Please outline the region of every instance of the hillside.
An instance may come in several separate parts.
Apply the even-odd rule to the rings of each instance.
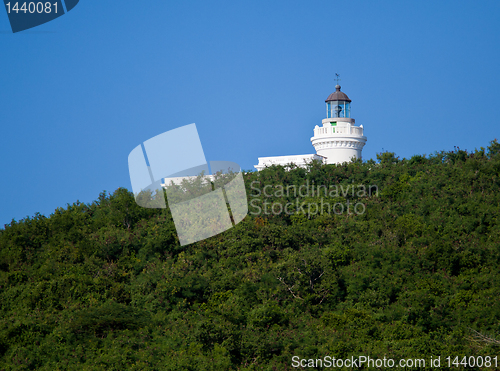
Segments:
[[[339,166],[312,164],[308,169],[275,167],[244,175],[249,199],[249,215],[234,228],[208,239],[180,248],[169,209],[144,209],[136,205],[132,194],[122,187],[111,194],[103,192],[93,204],[76,203],[55,211],[50,217],[39,215],[6,225],[0,232],[0,370],[292,370],[292,357],[309,358],[365,356],[382,359],[427,358],[441,356],[442,370],[446,356],[497,356],[499,351],[500,317],[500,145],[495,139],[488,148],[467,152],[459,149],[400,160],[389,152],[378,155],[378,161],[356,162]]]

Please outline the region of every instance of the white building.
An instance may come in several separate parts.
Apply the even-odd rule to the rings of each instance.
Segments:
[[[326,101],[326,118],[322,120],[322,127],[316,125],[314,129],[314,135],[311,139],[312,144],[316,151],[316,154],[286,156],[258,157],[259,163],[254,166],[258,171],[262,170],[265,166],[294,164],[303,168],[309,161],[318,160],[328,164],[336,164],[345,162],[349,162],[354,158],[362,159],[362,149],[368,139],[364,135],[363,125],[356,126],[355,121],[351,116],[351,101],[346,94],[340,91],[340,85],[336,85],[336,91],[329,95]]]

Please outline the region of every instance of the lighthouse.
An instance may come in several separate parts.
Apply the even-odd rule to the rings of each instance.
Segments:
[[[316,125],[314,129],[314,135],[310,140],[317,154],[262,157],[258,157],[259,163],[253,167],[259,171],[266,167],[274,165],[280,165],[287,166],[291,164],[301,167],[306,167],[308,163],[315,161],[319,161],[326,164],[339,164],[362,158],[362,150],[367,140],[364,131],[363,125],[356,126],[355,121],[351,116],[351,101],[347,95],[342,91],[337,79],[336,90],[326,98],[326,118],[322,120],[322,126]]]
[[[316,125],[314,129],[314,135],[311,139],[312,144],[318,155],[324,158],[324,163],[329,164],[337,164],[345,162],[349,162],[353,159],[362,159],[362,150],[367,140],[364,131],[363,125],[356,126],[355,121],[351,116],[351,101],[347,95],[341,91],[341,86],[336,84],[336,91],[329,95],[325,101],[326,105],[326,118],[322,120],[322,127]]]

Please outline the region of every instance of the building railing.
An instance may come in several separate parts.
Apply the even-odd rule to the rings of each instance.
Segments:
[[[313,154],[311,155],[307,155],[285,156],[278,156],[259,158],[259,166],[261,163],[276,164],[302,163],[305,164],[306,162],[311,161],[315,159],[322,159],[317,155]]]
[[[334,126],[328,127],[319,127],[314,129],[314,136],[337,135],[343,134],[346,135],[358,135],[362,136],[363,134],[363,128],[361,127],[352,126],[338,127]]]

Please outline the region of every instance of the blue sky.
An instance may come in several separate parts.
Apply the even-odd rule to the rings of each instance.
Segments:
[[[57,208],[76,201],[93,202],[104,189],[111,192],[120,187],[131,188],[127,160],[129,152],[142,142],[163,132],[195,122],[208,160],[234,161],[249,171],[260,156],[315,153],[310,141],[314,128],[325,116],[325,98],[334,91],[336,71],[340,74],[342,89],[352,100],[352,115],[358,124],[363,124],[368,141],[363,151],[363,159],[373,158],[384,149],[403,157],[460,147],[469,150],[485,146],[499,134],[498,118],[500,75],[500,2],[496,1],[254,1],[81,1],[71,12],[53,21],[30,30],[12,34],[6,12],[0,8],[0,154],[2,161],[0,184],[0,225],[40,212],[48,216]]]

